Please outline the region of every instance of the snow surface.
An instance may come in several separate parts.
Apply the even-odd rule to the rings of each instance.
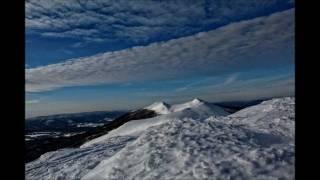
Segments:
[[[208,117],[208,116],[213,117],[218,117],[223,116],[229,114],[221,108],[217,106],[213,105],[208,105],[204,102],[197,99],[193,99],[195,100],[182,104],[174,105],[173,109],[169,109],[170,105],[162,102],[157,102],[147,107],[163,115],[152,118],[130,121],[116,129],[103,136],[99,137],[84,144],[80,147],[85,147],[89,146],[93,144],[100,143],[107,139],[111,137],[120,136],[134,136],[136,137],[147,130],[150,127],[162,124],[172,119],[176,118],[180,118],[187,117],[201,119]]]
[[[62,149],[57,151],[49,152],[44,154],[38,159],[32,162],[26,164],[25,168],[26,180],[61,180],[63,179],[68,180],[79,179],[95,167],[102,159],[106,159],[110,157],[116,153],[123,148],[126,144],[135,139],[132,137],[118,137],[116,138],[111,138],[107,140],[103,143],[94,145],[86,148],[78,148]]]
[[[170,112],[170,105],[167,104],[163,102],[156,102],[144,108],[145,109],[153,110],[154,111],[159,114],[169,114]]]
[[[159,114],[169,114],[175,112],[177,112],[192,108],[193,109],[197,109],[198,111],[202,111],[202,113],[205,113],[213,115],[214,112],[215,116],[225,116],[229,114],[220,107],[206,102],[197,98],[196,98],[191,101],[185,103],[179,104],[174,105],[172,106],[166,103],[162,102],[157,102],[151,105],[144,108],[145,109],[153,110],[154,111]]]
[[[36,160],[26,164],[26,179],[115,179],[120,180],[135,179],[139,180],[146,179],[249,179],[294,179],[294,124],[295,119],[294,98],[280,98],[267,101],[255,106],[247,108],[227,116],[216,115],[216,112],[202,106],[203,102],[186,103],[170,107],[176,111],[149,119],[131,121],[112,131],[108,134],[84,144],[81,148],[67,149],[46,153]]]
[[[82,148],[90,146],[94,144],[98,144],[102,143],[112,137],[120,137],[125,136],[136,137],[138,136],[147,129],[152,126],[159,125],[169,120],[169,119],[154,117],[156,118],[154,118],[139,120],[130,121],[126,123],[118,128],[114,130],[113,130],[107,134],[99,137],[83,144],[80,148]]]

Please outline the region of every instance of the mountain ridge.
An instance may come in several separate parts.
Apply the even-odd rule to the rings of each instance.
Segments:
[[[83,179],[168,179],[174,178],[179,179],[231,179],[235,178],[244,179],[269,179],[273,178],[286,179],[294,179],[294,98],[282,98],[269,100],[242,110],[233,114],[215,117],[197,110],[197,108],[186,109],[168,114],[155,116],[150,118],[130,121],[113,130],[108,134],[92,140],[85,146],[78,148],[64,149],[44,154],[38,159],[26,164],[26,176],[30,179],[38,179],[55,178],[70,179],[74,178]],[[132,131],[139,127],[143,128],[137,131]]]

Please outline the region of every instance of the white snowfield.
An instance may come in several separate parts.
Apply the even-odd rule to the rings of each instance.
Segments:
[[[249,107],[230,115],[217,113],[216,107],[208,106],[203,101],[201,107],[190,102],[183,105],[190,104],[186,109],[179,105],[174,105],[168,108],[170,112],[150,119],[131,121],[103,136],[84,144],[81,148],[65,149],[44,154],[38,159],[26,165],[26,179],[55,179],[132,180],[154,179],[159,180],[175,179],[179,180],[210,179],[294,179],[294,145],[295,105],[293,97],[269,100],[255,106]]]
[[[150,127],[162,124],[171,120],[171,119],[187,117],[197,119],[203,119],[209,117],[221,117],[229,114],[221,108],[215,105],[213,105],[195,98],[194,100],[181,104],[174,105],[170,109],[170,105],[162,102],[158,102],[151,105],[144,109],[149,109],[163,115],[152,118],[131,121],[125,124],[103,136],[99,137],[88,142],[82,145],[81,148],[89,146],[93,144],[100,143],[109,138],[119,136],[130,136],[137,137],[144,132]],[[191,107],[193,109],[187,109]]]

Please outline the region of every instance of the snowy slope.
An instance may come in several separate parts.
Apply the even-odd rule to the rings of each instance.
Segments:
[[[130,121],[128,122],[116,129],[111,131],[107,134],[97,138],[85,143],[80,147],[82,148],[90,146],[94,144],[100,144],[105,142],[103,141],[107,141],[109,138],[116,137],[120,137],[124,136],[137,137],[142,133],[148,129],[150,127],[154,126],[159,125],[168,121],[170,119],[164,118],[161,116],[162,117],[157,117],[139,120]]]
[[[26,180],[45,180],[66,179],[64,180],[78,179],[83,176],[99,164],[101,160],[109,158],[123,148],[129,142],[133,141],[135,139],[132,137],[118,137],[116,138],[111,138],[107,140],[100,144],[96,144],[92,146],[84,148],[78,148],[62,149],[57,151],[49,152],[43,155],[38,159],[26,164],[25,168]]]
[[[172,106],[170,113],[153,118],[129,122],[100,138],[95,139],[80,148],[62,150],[44,154],[41,158],[26,165],[26,179],[160,179],[290,179],[294,179],[294,98],[281,98],[264,102],[258,105],[247,108],[225,117],[217,116],[214,111],[210,111],[202,106],[193,105],[188,107],[188,103]],[[183,106],[188,108],[180,108]]]
[[[83,179],[169,179],[174,177],[176,179],[231,179],[235,178],[242,179],[269,179],[276,178],[293,179],[294,171],[294,143],[293,139],[287,137],[293,137],[294,129],[293,123],[289,124],[288,131],[284,129],[278,129],[279,133],[269,133],[263,128],[275,122],[267,117],[273,118],[280,116],[279,119],[287,120],[293,117],[293,100],[289,98],[268,101],[261,105],[243,111],[231,117],[241,117],[241,123],[233,124],[230,122],[226,123],[224,120],[229,121],[229,117],[218,120],[213,120],[210,118],[205,121],[200,121],[186,118],[182,119],[173,119],[167,123],[152,128],[142,135],[134,142],[126,147],[114,156],[101,162],[97,167],[86,175]],[[262,111],[264,113],[260,122],[259,115]],[[294,119],[289,120],[294,122]]]
[[[170,105],[166,103],[162,102],[156,102],[144,108],[145,109],[153,110],[154,111],[159,114],[169,114],[170,112]]]
[[[181,111],[188,108],[197,107],[205,104],[205,102],[197,98],[193,99],[192,101],[180,104],[174,105],[171,109],[171,111],[175,112],[180,111]]]
[[[221,108],[217,106],[213,105],[209,105],[209,104],[203,101],[198,100],[197,98],[192,101],[181,104],[174,105],[170,109],[170,105],[162,102],[157,102],[145,108],[146,109],[153,110],[159,114],[162,114],[162,116],[151,118],[139,120],[131,121],[126,123],[120,127],[114,130],[103,136],[99,137],[84,144],[80,147],[86,147],[97,143],[101,143],[109,138],[119,136],[132,136],[136,137],[147,130],[150,127],[162,124],[167,122],[172,119],[178,118],[182,118],[187,117],[195,119],[204,119],[208,117],[218,117],[228,115],[228,113]]]
[[[111,137],[128,135],[133,136],[139,136],[143,132],[149,128],[149,127],[159,125],[169,121],[170,119],[179,118],[189,117],[195,119],[203,119],[207,117],[218,117],[228,115],[228,113],[221,108],[217,106],[208,104],[202,101],[201,102],[196,99],[195,100],[182,104],[173,105],[172,107],[168,104],[162,102],[158,102],[151,105],[145,108],[146,109],[153,110],[162,115],[155,117],[146,119],[131,121],[126,123],[120,127],[110,132],[103,137],[98,138],[87,143],[82,146],[86,146],[97,142],[103,139],[107,139]]]
[[[295,98],[290,97],[279,99],[280,98],[270,100],[262,102],[261,104],[246,108],[228,116],[223,118],[224,121],[235,125],[243,125],[250,126],[247,128],[256,129],[262,131],[266,133],[271,133],[271,134],[289,137],[293,139],[294,138],[295,124]],[[216,117],[212,119],[217,119]]]

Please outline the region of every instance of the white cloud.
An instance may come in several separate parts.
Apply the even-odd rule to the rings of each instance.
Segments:
[[[270,63],[274,65],[286,63],[293,63],[293,59],[280,57],[274,59],[262,58],[279,51],[283,54],[282,47],[293,50],[294,28],[294,9],[274,14],[273,15],[230,24],[212,31],[204,32],[191,36],[171,40],[166,42],[154,43],[147,46],[141,46],[114,52],[109,52],[88,57],[74,59],[61,63],[29,69],[26,69],[26,90],[29,92],[35,92],[49,90],[62,87],[103,84],[135,81],[142,80],[148,80],[163,79],[173,77],[183,77],[193,72],[214,74],[223,71],[230,71],[235,68],[257,65]]]
[[[178,37],[198,32],[208,27],[217,26],[233,21],[237,21],[262,12],[266,9],[274,9],[279,6],[290,7],[294,3],[289,0],[236,0],[222,1],[200,0],[195,1],[181,0],[156,1],[144,0],[135,1],[121,0],[89,0],[91,1],[75,0],[62,1],[60,0],[30,0],[26,2],[26,28],[34,33],[38,33],[44,36],[82,39],[88,41],[108,41],[118,39],[136,42],[145,42],[154,37],[168,35],[172,37]]]

